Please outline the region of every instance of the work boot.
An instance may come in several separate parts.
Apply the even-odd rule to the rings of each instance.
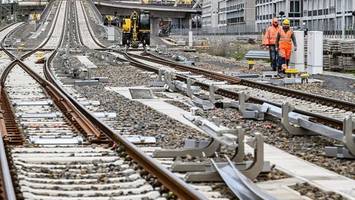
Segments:
[[[286,75],[285,74],[283,70],[278,70],[278,74],[279,78],[285,78]]]

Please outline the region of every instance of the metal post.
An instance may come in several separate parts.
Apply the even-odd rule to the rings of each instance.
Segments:
[[[191,17],[189,19],[189,45],[188,43],[189,47],[191,47],[193,46],[193,39],[192,24],[192,14]]]
[[[345,38],[345,2],[347,1],[343,0],[342,1],[342,40],[346,39]]]

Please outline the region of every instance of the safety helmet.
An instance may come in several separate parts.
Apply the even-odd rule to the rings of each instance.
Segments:
[[[290,25],[290,20],[289,19],[285,19],[285,21],[284,19],[282,24],[288,26]]]

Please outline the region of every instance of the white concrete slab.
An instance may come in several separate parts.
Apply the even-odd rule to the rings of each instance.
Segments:
[[[273,164],[275,164],[278,169],[285,172],[290,175],[305,181],[315,186],[327,191],[332,191],[342,195],[349,199],[355,199],[355,180],[346,177],[338,174],[329,170],[325,169],[307,161],[301,159],[275,147],[268,144],[264,144],[265,160],[269,161]],[[246,153],[253,153],[253,149],[246,145]]]
[[[184,124],[194,128],[204,133],[204,132],[191,122],[184,117],[185,114],[189,114],[191,112],[188,112],[182,109],[168,103],[163,100],[163,99],[156,98],[154,99],[135,99],[135,101],[137,101],[149,107],[178,121]],[[129,88],[139,88],[144,89],[144,87],[105,87],[106,90],[115,92],[129,99],[132,99],[131,95],[129,91]]]
[[[97,45],[93,39],[90,34],[90,27],[88,27],[85,21],[86,20],[85,17],[84,13],[85,11],[81,6],[81,1],[75,1],[76,5],[77,12],[79,23],[79,30],[81,34],[83,37],[83,41],[84,45],[91,49],[100,49],[101,47]]]
[[[59,8],[60,10],[58,15],[58,19],[56,23],[52,23],[52,26],[54,26],[53,33],[50,38],[46,43],[44,47],[42,48],[49,49],[55,49],[58,45],[60,41],[62,33],[62,31],[64,27],[65,12],[66,6],[67,1],[63,1],[63,2],[60,8]]]
[[[302,196],[297,192],[289,187],[290,186],[303,183],[305,182],[295,178],[287,178],[285,179],[284,179],[269,181],[257,183],[258,188],[259,187],[273,196],[283,200],[310,200],[308,197]]]
[[[87,56],[76,56],[77,59],[86,67],[90,69],[94,69],[98,67],[94,64],[94,63],[89,60]]]
[[[332,76],[344,78],[355,80],[355,75],[351,74],[349,74],[337,72],[324,71],[323,74],[323,75]]]

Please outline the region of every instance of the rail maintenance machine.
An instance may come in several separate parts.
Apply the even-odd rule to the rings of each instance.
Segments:
[[[150,45],[150,16],[149,12],[141,12],[133,11],[130,17],[125,18],[123,19],[122,30],[122,45],[129,47],[136,48],[138,48],[140,44],[142,44],[144,48]]]

